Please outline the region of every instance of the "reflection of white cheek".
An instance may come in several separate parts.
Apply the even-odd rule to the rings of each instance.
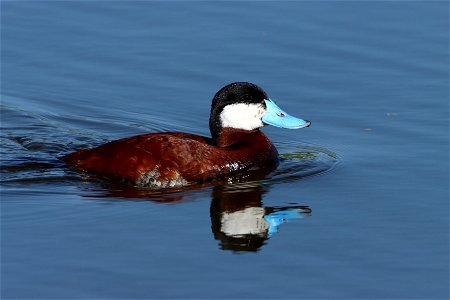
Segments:
[[[248,234],[252,234],[265,235],[269,226],[269,224],[264,219],[264,208],[260,207],[250,207],[243,210],[238,211],[230,213],[223,213],[221,218],[222,228],[221,228],[224,233],[230,236],[242,236]]]

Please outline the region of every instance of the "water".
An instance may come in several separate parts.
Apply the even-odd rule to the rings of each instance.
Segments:
[[[1,1],[2,58],[1,121],[1,298],[434,298],[448,298],[449,211],[448,196],[449,7],[447,1],[283,1],[207,2],[203,1]],[[296,131],[264,128],[284,158],[278,169],[262,178],[243,178],[168,192],[137,189],[68,170],[56,157],[76,150],[139,133],[175,130],[207,135],[210,99],[219,88],[232,81],[251,81],[263,87],[287,112],[312,121],[312,128]]]

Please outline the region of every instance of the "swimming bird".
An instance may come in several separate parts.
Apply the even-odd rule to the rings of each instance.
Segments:
[[[275,147],[260,129],[266,125],[270,125],[282,128],[293,129],[308,127],[311,122],[291,116],[282,110],[261,88],[254,84],[246,82],[235,82],[225,86],[216,93],[212,102],[209,123],[211,138],[182,132],[167,132],[143,134],[106,143],[95,148],[80,150],[61,158],[66,163],[87,172],[127,182],[137,186],[156,188],[178,187],[196,183],[201,183],[257,169],[275,168],[279,162],[279,156]]]

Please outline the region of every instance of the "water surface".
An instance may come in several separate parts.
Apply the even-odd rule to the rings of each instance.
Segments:
[[[2,1],[1,6],[1,294],[2,298],[368,298],[448,298],[448,211],[449,29],[448,1],[323,1],[171,2],[155,1]],[[263,87],[287,112],[312,121],[312,127],[299,131],[263,128],[282,154],[281,166],[272,173],[172,191],[148,191],[78,173],[66,167],[56,158],[66,153],[135,134],[170,130],[209,135],[208,118],[211,98],[220,87],[234,81],[251,81]]]

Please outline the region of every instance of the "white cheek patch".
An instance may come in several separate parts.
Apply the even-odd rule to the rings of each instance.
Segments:
[[[264,126],[264,125],[261,119],[265,113],[265,107],[261,104],[257,104],[235,103],[237,104],[226,105],[220,115],[221,124],[223,128],[227,127],[246,130],[252,130]]]

